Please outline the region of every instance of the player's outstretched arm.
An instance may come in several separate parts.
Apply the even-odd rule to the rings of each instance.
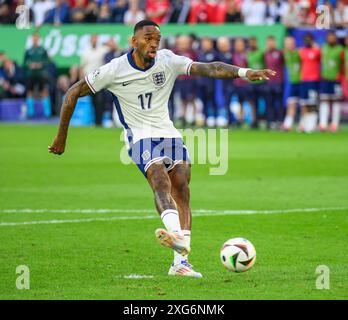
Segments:
[[[48,147],[48,152],[60,155],[64,152],[68,130],[69,124],[76,105],[77,99],[80,97],[92,94],[91,90],[84,79],[71,86],[67,92],[61,108],[59,128],[58,127],[58,132],[51,146]]]
[[[226,79],[233,79],[242,77],[247,79],[251,81],[262,80],[270,80],[268,79],[276,74],[276,72],[269,69],[257,70],[241,68],[237,66],[228,64],[222,62],[218,62],[204,63],[194,62],[191,67],[190,72],[191,75],[195,75],[215,78]]]

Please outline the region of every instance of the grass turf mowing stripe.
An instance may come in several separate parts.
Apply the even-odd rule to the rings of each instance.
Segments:
[[[293,209],[273,210],[222,210],[218,211],[201,209],[202,210],[193,210],[193,217],[199,217],[206,216],[208,217],[217,216],[256,214],[274,214],[297,213],[314,212],[336,211],[347,210],[348,208],[342,207],[333,207],[329,208],[297,208]],[[146,216],[124,216],[104,217],[100,217],[84,219],[67,219],[55,220],[57,219],[49,220],[23,221],[24,222],[0,222],[0,227],[13,226],[27,225],[50,224],[77,223],[87,222],[102,221],[125,220],[136,220],[151,219],[155,219],[159,217],[158,215],[148,215]]]

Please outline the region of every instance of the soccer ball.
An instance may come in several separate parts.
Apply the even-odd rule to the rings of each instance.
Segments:
[[[228,269],[235,272],[243,272],[248,270],[254,265],[256,258],[256,251],[252,243],[246,239],[242,238],[233,238],[225,242],[222,247],[220,252],[220,256],[222,264]]]

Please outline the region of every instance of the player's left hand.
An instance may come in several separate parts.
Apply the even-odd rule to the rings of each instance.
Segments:
[[[246,75],[247,79],[251,81],[264,80],[269,80],[271,76],[272,77],[276,75],[276,72],[272,70],[268,69],[265,69],[261,70],[248,70]]]

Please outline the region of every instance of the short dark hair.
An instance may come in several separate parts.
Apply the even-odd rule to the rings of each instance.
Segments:
[[[327,35],[331,34],[337,36],[335,31],[331,29],[327,31]]]
[[[312,33],[308,32],[304,34],[303,38],[311,38],[309,39],[314,40],[314,35]]]
[[[139,30],[143,29],[143,27],[148,26],[154,26],[159,28],[159,25],[153,21],[151,20],[142,20],[138,22],[134,27],[134,35],[138,29]]]

